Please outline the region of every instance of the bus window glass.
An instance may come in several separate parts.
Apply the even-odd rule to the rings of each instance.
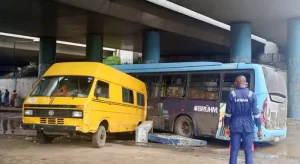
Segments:
[[[160,80],[159,76],[139,76],[138,78],[145,83],[147,88],[148,98],[155,98],[159,96],[159,88]]]
[[[192,74],[190,77],[190,83],[189,94],[189,98],[193,99],[212,100],[217,100],[219,97],[219,88],[220,74]]]
[[[264,75],[267,88],[268,92],[271,93],[278,93],[282,94],[286,96],[287,94],[284,76],[283,75],[281,72],[275,70],[275,69],[265,66],[262,67]]]
[[[97,83],[96,92],[99,97],[105,98],[109,98],[109,84],[101,81],[98,81]]]
[[[187,76],[185,75],[165,75],[164,77],[163,75],[162,88],[162,97],[168,97],[183,98],[185,95],[185,91]]]
[[[283,75],[283,72],[278,71],[271,67],[265,66],[262,67],[265,79],[266,86],[270,97],[270,100],[275,103],[285,103],[286,101],[287,89],[285,79]]]
[[[124,88],[122,88],[122,92],[123,102],[129,103],[133,104],[134,103],[133,92],[134,91]]]
[[[222,102],[226,102],[229,94],[231,91],[235,89],[234,83],[236,78],[241,75],[245,76],[247,80],[247,84],[246,87],[251,86],[249,85],[251,81],[251,77],[250,73],[225,73],[224,76],[222,90]],[[253,88],[248,88],[251,89]]]
[[[143,94],[137,93],[137,105],[140,106],[144,106],[145,105],[145,101],[144,96]]]
[[[94,78],[93,77],[79,76],[50,76],[48,77],[43,77],[36,86],[36,87],[33,91],[30,96],[40,96],[59,97],[78,97],[85,98],[88,96],[92,86]]]

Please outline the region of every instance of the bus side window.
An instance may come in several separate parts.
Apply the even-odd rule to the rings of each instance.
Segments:
[[[144,107],[145,105],[145,99],[143,94],[139,93],[137,93],[137,105],[140,106]]]
[[[145,83],[147,88],[148,99],[149,98],[155,98],[159,96],[159,91],[160,77],[158,76],[139,76],[139,79]]]
[[[187,79],[187,76],[185,75],[165,75],[164,77],[163,75],[162,88],[162,97],[171,97],[180,98],[184,98],[185,96],[186,91],[185,91]]]
[[[134,102],[133,91],[125,88],[122,88],[122,96],[123,102],[134,104]]]
[[[249,85],[250,86],[251,75],[248,73],[228,73],[224,74],[224,76],[222,90],[222,102],[226,102],[229,94],[233,89],[234,91],[235,85],[234,87],[234,82],[237,77],[241,75],[245,76],[247,80],[247,82]],[[247,86],[248,88],[248,85]]]
[[[220,74],[192,74],[190,77],[189,97],[189,98],[193,99],[212,100],[217,100],[219,97],[219,92],[220,78]]]
[[[96,89],[95,91],[98,96],[104,98],[109,98],[109,84],[105,82],[99,81],[97,83]]]
[[[160,77],[158,76],[150,76],[149,79],[149,97],[151,98],[155,98],[159,97],[159,93],[160,89],[159,90],[160,81]]]

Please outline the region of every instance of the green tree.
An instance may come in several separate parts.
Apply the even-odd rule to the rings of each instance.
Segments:
[[[104,64],[109,65],[117,65],[121,64],[120,57],[116,56],[110,56],[106,58],[103,60],[103,62]]]

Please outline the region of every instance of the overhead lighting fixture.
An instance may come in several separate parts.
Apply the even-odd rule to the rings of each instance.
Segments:
[[[213,19],[202,14],[196,12],[187,8],[181,6],[171,2],[167,0],[147,0],[147,1],[155,4],[168,9],[182,14],[207,23],[218,27],[226,30],[230,31],[230,27],[229,25],[219,21]],[[265,44],[266,44],[267,40],[252,34],[251,37],[252,39],[262,43]]]
[[[86,45],[84,44],[70,42],[62,41],[57,41],[58,44],[70,45],[73,46],[82,47],[86,47]],[[111,48],[103,47],[103,50],[110,51],[116,51],[116,49]]]
[[[0,32],[0,36],[4,36],[17,38],[24,39],[32,40],[34,42],[39,42],[40,40],[40,38],[27,36],[15,34]],[[57,44],[69,45],[71,46],[82,47],[86,47],[86,45],[84,44],[69,42],[63,41],[59,41],[58,39]],[[116,49],[112,48],[103,47],[103,50],[110,51],[116,51]]]
[[[75,43],[62,41],[57,41],[58,44],[70,45],[73,46],[82,47],[86,47],[86,45],[84,44]]]
[[[7,33],[1,32],[0,33],[1,36],[5,36],[17,38],[25,39],[34,40],[39,38],[37,38],[28,36],[20,35]]]

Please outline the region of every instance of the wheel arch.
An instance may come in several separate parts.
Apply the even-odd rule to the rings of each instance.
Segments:
[[[137,125],[138,126],[142,124],[144,122],[140,121],[139,121]]]
[[[194,134],[198,134],[197,127],[197,125],[194,118],[190,115],[186,113],[183,113],[179,114],[174,118],[172,122],[171,129],[170,128],[171,132],[175,132],[174,131],[175,124],[178,118],[182,116],[186,116],[190,118],[192,120],[193,124],[193,126]]]
[[[106,131],[109,131],[109,124],[108,120],[104,119],[99,123],[99,126],[102,125],[105,127]]]

